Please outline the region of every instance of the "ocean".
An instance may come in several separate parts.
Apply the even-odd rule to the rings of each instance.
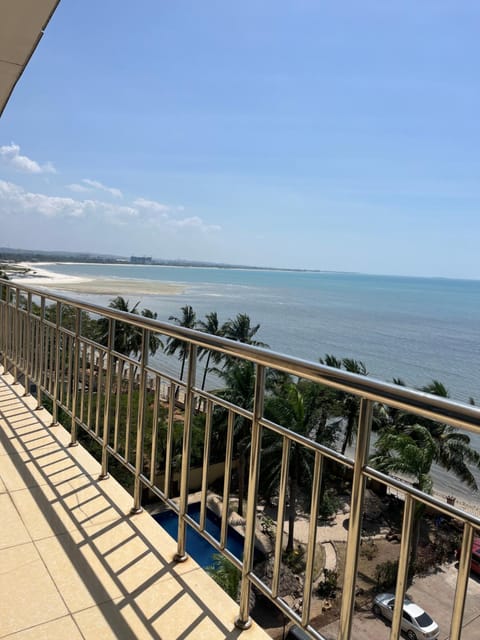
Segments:
[[[191,304],[200,320],[209,312],[217,311],[221,323],[241,312],[249,315],[253,324],[260,323],[257,339],[269,344],[273,350],[314,361],[328,353],[340,358],[347,357],[363,361],[371,377],[392,381],[393,377],[402,378],[409,387],[420,387],[435,379],[444,383],[453,399],[467,403],[471,397],[480,404],[480,281],[436,278],[418,278],[323,272],[123,265],[83,264],[50,264],[44,268],[57,273],[95,278],[130,278],[140,280],[156,280],[182,285],[182,292],[175,295],[129,297],[131,305],[140,300],[140,307],[147,307],[157,312],[160,320],[167,320],[170,315],[181,316],[181,306]],[[434,481],[438,491],[454,491],[465,499],[472,500],[471,491],[451,480],[439,469]],[[107,304],[111,296],[63,292],[67,295]],[[471,440],[480,447],[480,437]]]

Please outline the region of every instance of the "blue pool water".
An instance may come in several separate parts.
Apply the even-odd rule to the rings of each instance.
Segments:
[[[201,567],[205,568],[213,565],[214,561],[214,555],[218,552],[198,533],[190,527],[187,526],[186,545],[186,551]],[[152,517],[169,533],[169,535],[177,541],[178,527],[178,518],[177,514],[169,510]],[[241,560],[243,556],[244,541],[243,537],[230,527],[228,527],[227,538],[227,549],[234,555]],[[213,536],[216,540],[220,540],[220,532],[221,520],[211,511],[207,509],[206,518],[206,531]],[[188,511],[189,515],[197,522],[199,522],[200,512],[200,506],[198,503],[189,506]]]

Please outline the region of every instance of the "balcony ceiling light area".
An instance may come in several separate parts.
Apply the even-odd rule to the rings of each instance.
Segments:
[[[0,117],[15,86],[37,46],[50,19],[60,0],[0,0]]]

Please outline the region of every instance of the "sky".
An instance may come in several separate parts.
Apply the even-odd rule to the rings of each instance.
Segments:
[[[263,266],[406,275],[480,278],[479,242],[480,236],[480,37],[480,2],[461,0],[373,0],[329,2],[318,0],[188,1],[62,0],[0,120],[0,247],[137,255]]]

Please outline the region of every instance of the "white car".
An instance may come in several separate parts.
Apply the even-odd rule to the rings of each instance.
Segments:
[[[420,607],[410,600],[405,599],[403,605],[403,611],[401,628],[406,634],[409,640],[436,640],[439,636],[439,628],[436,622]],[[395,601],[395,595],[391,593],[384,593],[376,596],[374,600],[372,609],[375,615],[381,615],[388,620],[392,620]]]

